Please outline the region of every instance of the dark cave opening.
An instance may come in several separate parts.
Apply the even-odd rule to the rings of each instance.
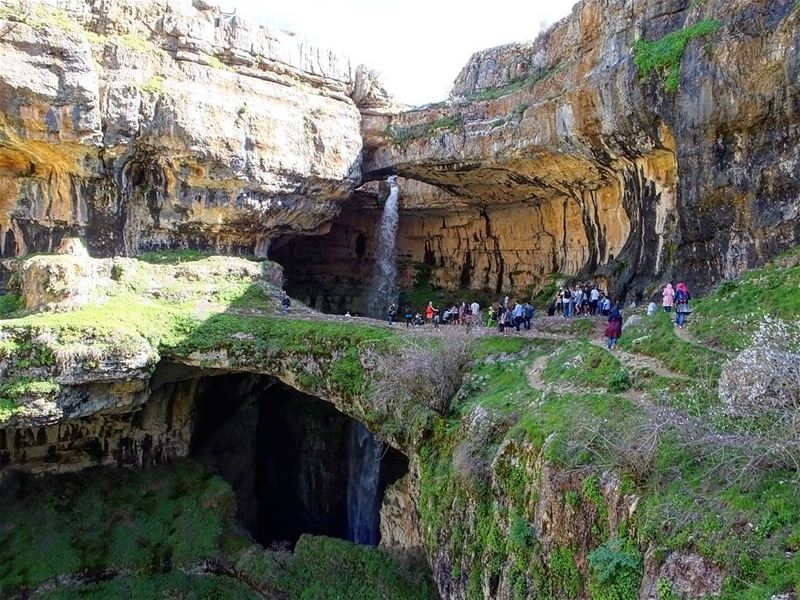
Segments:
[[[351,443],[360,423],[338,411],[332,404],[300,392],[268,376],[245,374],[225,374],[201,379],[197,389],[196,422],[191,448],[191,455],[228,481],[236,491],[238,516],[247,530],[261,545],[292,548],[302,533],[325,535],[365,543],[377,544],[379,536],[357,539],[353,535],[353,507],[357,500],[353,482],[360,468],[359,450]],[[408,472],[408,460],[401,452],[382,445],[375,472],[374,502],[368,502],[370,513],[368,517],[377,528],[380,504],[385,489]]]

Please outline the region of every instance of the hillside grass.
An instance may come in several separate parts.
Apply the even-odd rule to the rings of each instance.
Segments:
[[[664,363],[671,371],[691,377],[703,378],[715,381],[718,379],[725,356],[705,346],[681,339],[675,332],[674,315],[658,311],[654,316],[641,318],[633,324],[624,328],[623,334],[618,343],[620,347],[628,351],[640,353],[657,359]]]
[[[797,319],[800,311],[800,248],[795,248],[761,269],[746,272],[736,279],[725,281],[710,294],[691,303],[694,311],[688,322],[688,330],[692,335],[708,344],[732,351],[742,350],[747,346],[761,319],[766,315],[787,320]]]

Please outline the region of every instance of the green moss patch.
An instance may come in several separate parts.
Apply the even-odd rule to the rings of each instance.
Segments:
[[[689,42],[694,39],[706,36],[718,30],[721,25],[719,21],[713,20],[705,20],[666,35],[657,40],[651,41],[640,39],[633,45],[634,61],[643,77],[647,77],[656,72],[667,72],[664,86],[667,91],[673,92],[677,91],[680,81],[680,70],[684,53]]]

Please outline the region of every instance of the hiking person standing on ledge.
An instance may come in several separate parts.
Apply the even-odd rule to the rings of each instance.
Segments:
[[[290,298],[289,298],[288,294],[284,293],[284,295],[281,301],[282,310],[282,314],[285,316],[288,315],[289,309],[291,302]]]
[[[687,317],[691,312],[689,305],[691,298],[688,288],[685,283],[678,283],[676,288],[674,300],[675,302],[676,320],[676,324],[679,328],[683,328]]]
[[[608,339],[607,346],[609,350],[612,350],[615,346],[622,333],[622,314],[618,307],[614,305],[610,312],[608,320],[608,324],[605,330],[605,335]]]
[[[389,325],[394,325],[397,313],[397,306],[393,303],[389,306],[388,313],[388,321]]]
[[[662,292],[663,301],[662,304],[664,311],[668,313],[671,312],[674,302],[675,296],[675,292],[671,283],[667,283]]]

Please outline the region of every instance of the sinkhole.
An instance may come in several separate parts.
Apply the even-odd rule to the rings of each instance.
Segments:
[[[380,507],[385,489],[408,472],[408,460],[402,453],[376,440],[362,423],[342,413],[326,401],[300,392],[271,377],[247,374],[221,374],[202,378],[197,385],[195,426],[190,452],[192,457],[216,472],[232,485],[237,495],[237,512],[242,523],[259,543],[269,547],[292,548],[301,534],[327,535],[374,546],[380,541]]]

